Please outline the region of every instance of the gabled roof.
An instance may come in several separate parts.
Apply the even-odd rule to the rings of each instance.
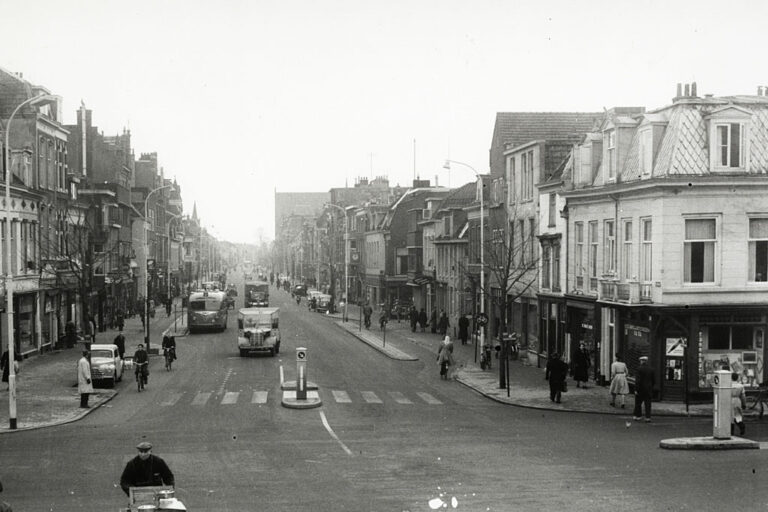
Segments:
[[[597,121],[601,120],[604,113],[593,112],[497,112],[493,139],[512,148],[535,140],[562,139],[576,136],[580,137],[583,133],[591,131]]]
[[[462,208],[475,201],[477,186],[477,181],[472,181],[454,190],[447,196],[443,200],[438,206],[437,211],[458,208]]]

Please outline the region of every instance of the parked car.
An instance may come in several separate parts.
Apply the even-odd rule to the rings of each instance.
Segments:
[[[90,362],[91,370],[91,377],[95,387],[96,382],[102,383],[109,388],[114,387],[115,383],[122,380],[124,368],[123,361],[119,356],[117,344],[92,344],[90,351],[91,358]]]

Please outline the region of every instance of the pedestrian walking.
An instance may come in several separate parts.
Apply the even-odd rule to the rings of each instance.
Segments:
[[[458,321],[459,335],[462,345],[466,345],[468,340],[469,320],[466,315],[461,315]]]
[[[369,304],[366,304],[363,310],[364,319],[364,323],[366,328],[369,328],[371,323],[371,318],[373,310]]]
[[[8,350],[5,350],[0,358],[0,368],[2,371],[2,382],[9,384],[10,364],[9,365],[10,358]],[[19,353],[15,350],[14,357],[14,374],[18,374],[20,367],[20,362],[23,360]],[[9,385],[5,388],[8,389]]]
[[[438,322],[438,326],[439,332],[441,336],[445,336],[447,333],[450,326],[449,320],[444,310],[441,310],[440,318]]]
[[[583,342],[580,342],[578,350],[575,352],[573,360],[574,365],[573,370],[573,375],[577,388],[581,387],[587,390],[588,372],[591,365],[589,352]]]
[[[125,347],[125,337],[121,328],[118,334],[114,340],[114,344],[117,346],[120,359],[124,359]]]
[[[380,330],[382,330],[383,331],[388,321],[388,316],[387,312],[386,307],[382,305],[382,308],[380,314],[379,320],[380,326]]]
[[[640,356],[640,365],[635,376],[635,394],[634,419],[639,421],[642,417],[641,414],[644,404],[645,422],[651,422],[651,405],[654,383],[654,370],[648,365],[649,359],[647,356]]]
[[[610,371],[611,373],[611,381],[609,390],[612,398],[610,404],[614,408],[616,405],[616,397],[619,396],[621,408],[625,408],[625,397],[629,392],[629,387],[627,381],[627,366],[623,361],[621,355],[617,353],[615,356],[615,360],[611,365]]]
[[[91,379],[90,362],[90,354],[89,350],[83,350],[82,355],[77,364],[78,378],[78,391],[80,394],[80,408],[89,408],[88,402],[90,394],[94,392]]]
[[[450,368],[455,365],[455,361],[453,357],[453,344],[449,336],[445,336],[440,345],[437,356],[437,361],[440,368],[440,378],[448,381]]]
[[[732,386],[731,391],[732,399],[732,415],[731,434],[734,434],[734,426],[738,426],[740,436],[745,436],[745,425],[743,419],[743,409],[746,408],[746,397],[744,385],[739,380],[739,374],[735,372],[731,374],[732,380]]]
[[[555,351],[547,363],[545,373],[545,379],[549,381],[550,393],[550,400],[556,403],[561,403],[561,393],[565,388],[568,369],[568,365],[560,359],[560,355]]]
[[[77,340],[77,331],[75,323],[71,319],[65,323],[65,340],[67,348],[73,348]]]
[[[433,334],[437,333],[438,321],[437,310],[433,309],[430,317],[429,324],[431,327],[431,331]]]
[[[173,300],[171,297],[168,297],[165,302],[165,306],[167,317],[170,317],[172,308]]]
[[[428,322],[428,320],[426,312],[424,308],[421,308],[418,315],[418,321],[420,326],[421,332],[425,332],[426,327]]]
[[[115,327],[121,332],[124,328],[124,315],[121,309],[118,309],[116,313],[115,323]]]
[[[412,332],[416,332],[416,329],[418,324],[419,314],[415,307],[411,306],[409,313],[409,318]]]

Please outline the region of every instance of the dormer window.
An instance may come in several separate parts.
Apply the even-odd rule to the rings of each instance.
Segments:
[[[717,145],[716,150],[716,160],[721,167],[727,167],[736,168],[743,167],[743,145],[742,128],[739,123],[730,123],[726,124],[716,124]]]
[[[748,131],[752,112],[743,108],[731,105],[711,113],[708,117],[709,125],[709,139],[710,165],[712,172],[722,172],[745,171],[749,169]]]

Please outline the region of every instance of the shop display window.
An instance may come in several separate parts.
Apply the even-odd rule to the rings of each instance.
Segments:
[[[761,385],[764,381],[764,366],[763,362],[764,348],[764,325],[724,324],[702,325],[701,334],[701,342],[699,387],[711,387],[712,379],[716,370],[725,370],[740,374],[740,383],[748,387],[755,387]]]

